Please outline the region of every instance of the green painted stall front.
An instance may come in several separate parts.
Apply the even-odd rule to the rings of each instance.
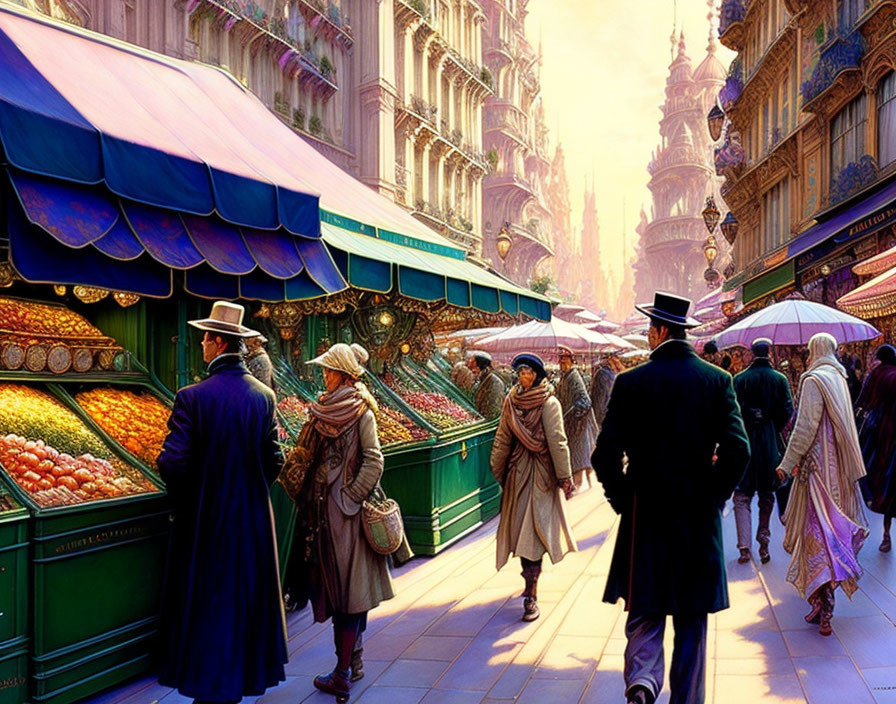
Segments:
[[[407,448],[398,447],[385,453],[385,469],[381,484],[388,496],[400,504],[409,543],[416,554],[435,555],[497,514],[500,507],[500,489],[489,468],[489,460],[497,423],[493,421],[468,430],[459,437],[445,436],[431,443]]]
[[[11,508],[0,510],[0,701],[4,704],[18,704],[27,700],[28,690],[28,644],[29,602],[28,541],[29,515],[27,510],[12,496],[4,485],[0,483],[0,495]]]

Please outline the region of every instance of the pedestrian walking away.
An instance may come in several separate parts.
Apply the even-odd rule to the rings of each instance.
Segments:
[[[254,332],[254,334],[246,339],[246,343],[248,350],[245,360],[247,368],[252,375],[271,389],[275,389],[273,378],[273,366],[270,358],[264,346],[269,340],[260,333]]]
[[[500,416],[506,394],[506,387],[503,380],[492,368],[492,359],[489,353],[482,351],[470,351],[466,363],[475,377],[475,381],[471,390],[478,413],[486,419],[493,419]]]
[[[284,665],[287,660],[286,634],[269,489],[279,472],[281,462],[274,419],[275,397],[269,388],[251,376],[241,359],[242,339],[256,333],[242,326],[243,306],[216,301],[209,318],[189,323],[204,332],[202,348],[209,375],[205,380],[180,390],[175,398],[167,436],[157,464],[172,501],[175,519],[164,592],[160,630],[161,670],[158,682],[200,702],[237,702],[244,696],[256,696],[285,680]]]
[[[576,488],[583,489],[590,487],[589,472],[593,471],[590,459],[595,446],[598,430],[592,409],[591,397],[579,370],[575,366],[575,356],[569,348],[562,346],[559,350],[559,363],[561,375],[556,396],[560,402],[569,447],[571,467]]]
[[[519,383],[513,387],[505,400],[491,455],[491,471],[503,488],[500,518],[497,534],[497,570],[502,569],[511,554],[520,558],[525,585],[523,621],[538,619],[537,587],[545,552],[555,565],[569,552],[576,551],[576,544],[566,513],[565,503],[574,491],[570,466],[569,450],[563,424],[561,407],[547,381],[543,363],[537,355],[521,354],[514,358],[512,365],[519,375]]]
[[[747,563],[750,559],[752,523],[751,505],[754,494],[758,494],[759,517],[756,536],[760,560],[763,564],[769,562],[770,518],[775,504],[775,491],[780,483],[775,471],[783,455],[784,443],[781,434],[793,412],[793,402],[787,377],[773,369],[770,357],[772,342],[766,338],[759,338],[750,345],[754,359],[749,367],[734,377],[734,387],[750,442],[751,454],[748,466],[735,490],[733,498],[738,548],[740,552],[738,563]]]
[[[663,639],[667,616],[672,615],[675,634],[670,676],[671,704],[700,704],[704,703],[707,615],[729,607],[720,510],[740,479],[750,458],[749,444],[729,374],[700,359],[686,339],[686,330],[698,324],[687,316],[690,300],[658,291],[653,304],[635,307],[650,318],[649,341],[652,351],[649,361],[617,376],[592,461],[609,502],[621,518],[603,601],[614,603],[623,598],[627,611],[624,675],[628,703],[652,704],[662,687],[664,674]]]
[[[784,549],[793,556],[786,577],[812,606],[805,621],[819,625],[819,633],[831,635],[835,590],[839,586],[848,597],[858,588],[857,583],[862,574],[857,555],[869,533],[857,482],[866,474],[854,419],[845,370],[836,358],[837,340],[827,333],[819,333],[809,340],[809,365],[800,382],[796,421],[778,472],[780,479],[793,475],[794,481],[784,516],[785,526]]]
[[[603,355],[592,376],[590,391],[590,396],[592,404],[592,411],[599,429],[603,422],[606,412],[612,387],[617,373],[624,368],[615,355]]]
[[[859,424],[859,437],[867,472],[864,482],[869,508],[874,512],[883,514],[883,537],[879,548],[881,552],[889,552],[891,548],[890,530],[892,519],[896,511],[896,348],[890,345],[883,345],[876,352],[877,365],[867,377],[857,403],[857,416]]]
[[[369,356],[363,346],[338,343],[308,363],[322,366],[326,390],[309,409],[311,417],[309,430],[303,433],[309,458],[305,484],[298,502],[300,524],[295,542],[303,552],[307,590],[316,622],[332,619],[337,664],[331,672],[314,678],[314,687],[343,701],[349,698],[351,683],[363,677],[363,637],[369,611],[395,595],[386,556],[374,552],[363,533],[361,505],[381,480],[384,462],[377,433],[376,417],[377,403],[360,380]]]

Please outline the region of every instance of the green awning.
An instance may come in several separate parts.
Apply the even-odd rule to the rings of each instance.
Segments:
[[[548,300],[501,278],[457,256],[458,250],[450,246],[438,246],[412,238],[403,239],[390,233],[369,228],[355,227],[348,229],[322,218],[321,227],[323,239],[334,251],[334,258],[349,284],[359,289],[384,293],[394,290],[407,297],[428,302],[444,300],[455,306],[472,308],[491,313],[505,312],[514,316],[521,312],[540,320],[550,320],[551,310]]]
[[[743,301],[745,305],[761,297],[779,290],[795,282],[795,260],[790,260],[784,264],[744,284],[743,291]]]

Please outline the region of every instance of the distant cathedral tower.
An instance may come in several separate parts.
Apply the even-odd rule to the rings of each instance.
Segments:
[[[601,264],[600,247],[600,232],[593,181],[592,188],[588,191],[587,182],[584,197],[584,210],[580,242],[581,246],[581,260],[584,269],[580,291],[580,303],[596,312],[607,309],[609,305],[606,278]]]
[[[711,39],[705,58],[694,71],[687,52],[683,33],[679,38],[676,55],[670,66],[660,124],[661,142],[648,166],[650,176],[649,187],[653,200],[649,221],[636,228],[641,236],[639,245],[640,259],[636,267],[635,289],[637,300],[651,300],[653,291],[660,289],[697,299],[709,292],[702,274],[706,267],[702,247],[708,235],[701,214],[707,196],[713,193],[718,207],[725,208],[718,191],[724,180],[714,174],[712,147],[706,125],[706,116],[725,80],[727,71],[716,55],[716,43]],[[722,271],[728,259],[726,244],[717,229],[716,238],[722,250],[715,267]]]

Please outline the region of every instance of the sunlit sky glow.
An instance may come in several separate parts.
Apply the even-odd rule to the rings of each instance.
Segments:
[[[541,80],[547,121],[554,145],[558,138],[564,147],[572,192],[573,226],[577,231],[581,228],[585,183],[594,179],[600,228],[603,265],[618,283],[623,270],[622,240],[623,222],[628,230],[627,249],[631,257],[641,205],[650,215],[647,165],[659,141],[658,125],[670,58],[670,41],[676,9],[674,0],[530,0],[526,29],[532,45],[543,49]],[[705,56],[709,33],[707,0],[677,0],[677,27],[684,30],[688,53],[695,68]],[[720,45],[717,55],[726,67],[735,55]]]

